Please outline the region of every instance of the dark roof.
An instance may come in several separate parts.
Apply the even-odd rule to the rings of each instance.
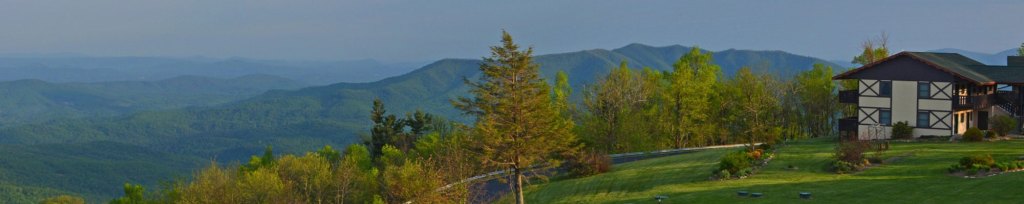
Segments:
[[[998,66],[980,65],[975,66],[969,66],[972,70],[985,76],[997,83],[1008,84],[1024,84],[1024,66]]]
[[[951,74],[959,78],[979,84],[996,84],[994,83],[1020,84],[1024,83],[1024,67],[1018,66],[998,66],[986,65],[962,55],[955,53],[919,52],[900,52],[900,53],[861,67],[837,75],[832,79],[844,79],[852,74],[872,67],[898,57],[907,56],[927,64],[932,67]]]

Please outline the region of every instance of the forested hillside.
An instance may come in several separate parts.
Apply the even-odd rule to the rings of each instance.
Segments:
[[[247,75],[240,77],[227,79],[193,76],[183,76],[157,81],[133,81],[80,83],[52,83],[39,80],[23,80],[0,82],[0,107],[0,127],[58,119],[90,117],[104,117],[117,116],[147,110],[165,110],[196,106],[207,106],[223,104],[255,96],[270,90],[283,89],[299,89],[305,84],[289,79],[267,75]]]
[[[17,186],[45,186],[95,199],[112,197],[125,180],[154,187],[157,181],[188,173],[173,168],[188,169],[203,165],[210,159],[225,162],[237,161],[261,151],[265,145],[272,144],[278,152],[293,153],[314,149],[326,144],[338,147],[360,141],[370,125],[369,115],[372,99],[379,98],[389,105],[389,113],[402,114],[418,109],[457,121],[470,121],[451,106],[449,100],[467,93],[462,79],[478,77],[480,60],[444,59],[407,74],[369,83],[341,83],[292,91],[274,91],[246,100],[212,107],[143,112],[121,117],[58,120],[42,123],[0,129],[0,144],[19,151],[26,159],[35,157],[47,162],[41,165],[29,165],[32,161],[13,159],[0,163],[0,175],[25,178],[13,180]],[[624,60],[633,68],[649,67],[658,70],[671,70],[672,64],[691,48],[680,46],[654,47],[638,44],[633,44],[614,50],[594,50],[537,56],[536,61],[546,79],[553,80],[555,71],[566,71],[571,85],[577,90],[603,76]],[[811,68],[814,63],[831,64],[823,60],[776,51],[755,51],[727,50],[714,53],[715,62],[727,76],[744,66],[752,67],[756,71],[786,75]],[[66,154],[92,155],[78,158],[78,163],[52,162],[53,153],[45,151],[57,145],[89,152],[114,149],[125,152],[116,155],[75,153]],[[29,191],[7,191],[5,197],[37,195]],[[170,165],[175,167],[152,171],[124,170],[149,168],[155,165]],[[145,152],[146,157],[120,157],[130,152]]]

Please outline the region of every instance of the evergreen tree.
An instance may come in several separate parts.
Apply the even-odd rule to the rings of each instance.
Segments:
[[[564,155],[576,150],[576,138],[572,131],[572,123],[570,119],[563,117],[552,101],[550,88],[538,73],[539,66],[532,61],[532,47],[521,51],[506,31],[502,33],[502,45],[491,47],[492,55],[484,59],[480,66],[482,75],[477,83],[466,80],[473,98],[460,97],[453,105],[468,114],[476,116],[474,133],[479,153],[484,165],[498,169],[511,169],[513,182],[510,186],[517,203],[524,203],[523,190],[523,181],[527,171],[535,167],[549,167],[561,163],[557,155]]]

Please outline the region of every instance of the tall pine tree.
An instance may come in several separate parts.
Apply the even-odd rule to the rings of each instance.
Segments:
[[[560,163],[559,156],[576,150],[576,137],[571,130],[573,125],[571,120],[563,116],[552,100],[550,87],[539,74],[539,66],[532,61],[532,47],[521,51],[506,31],[502,33],[502,45],[491,47],[492,56],[485,58],[479,67],[483,74],[476,82],[466,80],[473,98],[460,97],[453,105],[468,114],[476,116],[477,120],[474,128],[475,146],[486,167],[512,170],[512,183],[511,188],[517,203],[524,203],[523,190],[523,181],[527,171],[534,168],[541,168],[554,166]]]

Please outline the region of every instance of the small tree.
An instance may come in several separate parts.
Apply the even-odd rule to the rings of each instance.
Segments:
[[[995,116],[990,119],[992,122],[992,131],[995,131],[1000,136],[1006,136],[1008,133],[1016,128],[1018,124],[1017,120],[1011,117],[1003,115]]]
[[[525,172],[534,168],[548,168],[556,166],[561,162],[560,155],[568,155],[578,150],[576,135],[571,131],[574,124],[570,118],[565,118],[552,99],[551,88],[539,74],[539,65],[533,62],[531,47],[521,51],[507,32],[502,32],[502,45],[491,47],[491,57],[486,57],[480,65],[481,75],[479,81],[466,81],[473,98],[461,97],[452,104],[467,114],[476,116],[474,131],[475,143],[474,148],[479,155],[484,166],[495,169],[511,169],[513,175],[510,187],[517,203],[525,203],[523,192],[524,177],[532,175]]]

